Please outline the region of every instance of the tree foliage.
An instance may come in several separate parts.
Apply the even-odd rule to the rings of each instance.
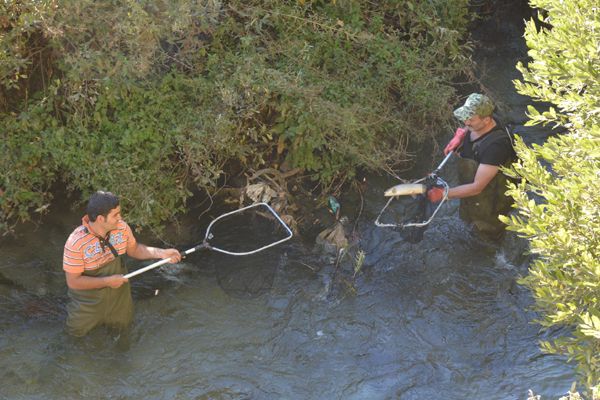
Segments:
[[[0,4],[0,106],[3,112],[0,146],[0,206],[2,227],[47,209],[55,182],[62,182],[85,199],[89,193],[102,187],[121,194],[130,221],[156,226],[183,210],[192,190],[213,190],[230,166],[248,169],[285,166],[300,168],[325,188],[353,176],[357,168],[374,169],[389,168],[407,159],[406,144],[424,140],[448,122],[455,92],[450,83],[470,66],[464,42],[468,0],[440,0],[363,2],[355,0],[335,1],[164,1],[25,0]]]
[[[542,344],[543,349],[552,353],[566,354],[575,362],[588,387],[598,385],[600,376],[600,193],[598,186],[600,175],[600,34],[600,18],[597,2],[592,0],[530,0],[531,5],[546,11],[540,19],[547,28],[537,28],[533,20],[527,23],[525,36],[531,60],[527,65],[518,64],[524,80],[515,82],[518,91],[539,101],[551,103],[551,107],[544,111],[529,107],[530,124],[558,124],[567,128],[569,133],[549,138],[546,143],[527,148],[521,140],[516,146],[520,162],[514,166],[513,173],[522,178],[521,183],[510,190],[519,210],[518,215],[505,220],[511,229],[530,239],[531,252],[537,256],[530,267],[530,274],[522,280],[532,291],[536,301],[536,307],[541,314],[540,323],[545,327],[573,327],[572,333]]]

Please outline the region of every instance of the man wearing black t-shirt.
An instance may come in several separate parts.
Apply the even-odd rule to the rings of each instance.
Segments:
[[[446,154],[455,150],[460,157],[458,163],[459,181],[460,185],[449,189],[448,198],[456,198],[461,199],[459,214],[462,219],[473,224],[476,229],[489,237],[496,238],[500,236],[504,230],[504,226],[498,219],[498,215],[506,215],[512,206],[512,199],[505,195],[507,178],[500,170],[500,167],[510,165],[516,158],[510,135],[493,116],[494,106],[490,99],[485,95],[474,93],[469,96],[464,105],[454,111],[454,115],[465,124],[465,128],[459,128],[453,138],[444,151]],[[443,190],[438,188],[429,189],[427,194],[430,201],[435,202],[440,200],[443,195]]]

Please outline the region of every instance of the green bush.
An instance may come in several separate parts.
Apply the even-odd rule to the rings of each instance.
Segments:
[[[267,167],[299,167],[325,190],[352,177],[358,168],[373,170],[389,169],[408,159],[407,146],[431,137],[451,121],[450,104],[454,103],[453,80],[469,68],[468,47],[464,42],[468,0],[437,1],[262,1],[190,2],[186,1],[106,2],[73,0],[40,2],[32,0],[3,6],[5,10],[0,22],[4,35],[0,45],[2,64],[0,83],[3,131],[0,146],[0,184],[6,193],[0,199],[2,225],[29,218],[33,210],[45,211],[53,194],[49,191],[55,181],[63,181],[84,199],[97,188],[109,189],[122,195],[130,221],[156,227],[184,209],[186,200],[197,187],[211,192],[231,165],[250,170]]]
[[[536,256],[530,268],[530,274],[521,281],[532,290],[542,327],[573,327],[572,333],[541,344],[543,349],[552,353],[567,354],[576,364],[579,372],[589,388],[599,384],[600,374],[600,194],[598,187],[600,172],[600,91],[599,80],[600,52],[600,18],[596,2],[591,0],[577,0],[566,2],[558,0],[532,0],[530,5],[548,11],[543,21],[553,28],[538,30],[532,20],[527,23],[525,36],[531,60],[527,65],[517,66],[523,74],[523,81],[514,82],[520,93],[553,105],[547,111],[539,112],[533,107],[529,108],[530,124],[556,123],[567,127],[569,133],[549,138],[546,143],[527,148],[521,140],[516,145],[520,162],[513,167],[513,172],[523,180],[510,190],[519,210],[518,215],[505,220],[511,229],[530,239],[531,252]],[[542,201],[534,201],[532,194],[537,195]]]

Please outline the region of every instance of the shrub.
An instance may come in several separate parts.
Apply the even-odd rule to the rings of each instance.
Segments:
[[[600,17],[596,2],[589,0],[577,0],[566,2],[558,0],[531,0],[531,5],[547,11],[546,17],[541,17],[548,28],[537,29],[533,20],[527,23],[525,36],[531,60],[526,66],[519,63],[518,68],[523,74],[523,80],[515,82],[518,91],[536,100],[551,103],[552,107],[542,112],[529,108],[530,124],[560,124],[569,129],[567,134],[549,138],[546,143],[528,148],[520,140],[516,145],[520,161],[512,170],[523,181],[508,192],[514,197],[519,211],[517,215],[505,220],[511,229],[530,239],[531,251],[536,257],[531,266],[529,275],[521,281],[532,290],[542,327],[548,328],[561,326],[573,328],[571,335],[562,336],[541,344],[544,350],[553,353],[565,354],[576,363],[578,371],[589,388],[598,385],[600,377],[600,311],[598,307],[600,296],[600,193],[597,188],[600,171],[600,89],[598,82]],[[543,200],[535,202],[532,194]]]
[[[50,189],[57,180],[65,181],[69,189],[85,199],[90,192],[104,187],[120,194],[131,221],[156,227],[182,210],[193,189],[215,190],[219,178],[234,164],[244,169],[287,166],[301,168],[325,190],[352,177],[358,168],[373,170],[389,169],[408,159],[407,145],[433,136],[450,121],[454,92],[450,82],[470,67],[464,40],[468,0],[402,1],[240,1],[219,2],[155,1],[118,3],[74,0],[40,2],[32,0],[7,5],[0,23],[5,34],[0,49],[4,62],[0,81],[3,128],[0,158],[2,224],[28,219],[34,210],[45,211],[52,196]]]

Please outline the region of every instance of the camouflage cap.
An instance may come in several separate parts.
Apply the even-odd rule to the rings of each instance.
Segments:
[[[469,95],[463,106],[459,108],[454,111],[454,116],[460,120],[460,121],[464,121],[476,115],[482,117],[491,116],[493,113],[495,107],[492,101],[485,95],[476,93],[471,93],[473,94]]]

